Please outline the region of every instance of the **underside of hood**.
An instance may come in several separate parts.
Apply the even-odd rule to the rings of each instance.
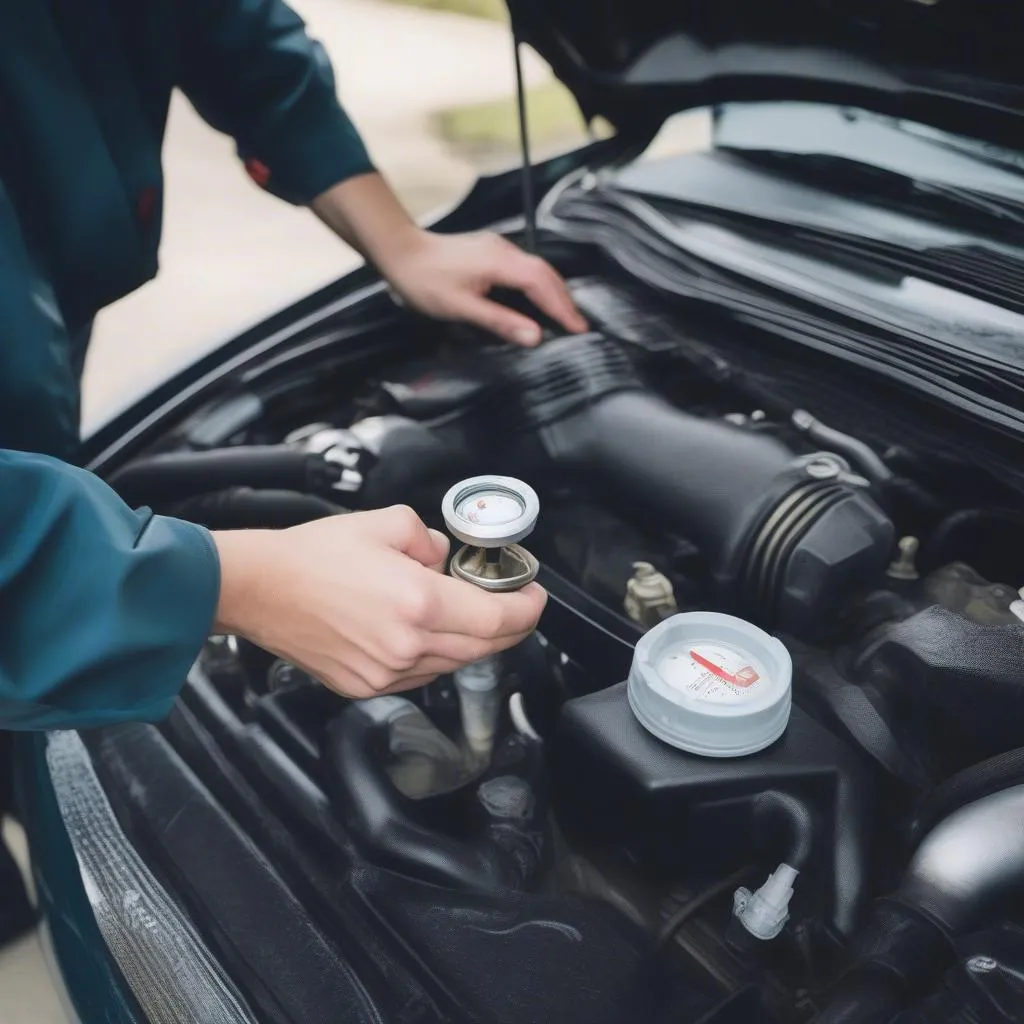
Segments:
[[[663,0],[507,0],[519,39],[535,47],[574,94],[587,118],[603,116],[622,131],[651,125],[678,111],[728,101],[789,99],[855,105],[1003,144],[1019,144],[1024,126],[1024,66],[1019,53],[1024,6],[1002,0],[716,0],[679,0],[671,5]]]

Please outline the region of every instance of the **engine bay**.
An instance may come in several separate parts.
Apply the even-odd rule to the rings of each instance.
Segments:
[[[282,1006],[274,985],[324,985],[336,958],[361,978],[351,1020],[538,1022],[564,1024],[1016,1020],[1024,1013],[1024,919],[1014,901],[1024,879],[1024,854],[1009,824],[1023,813],[1024,618],[1021,489],[1001,453],[894,387],[751,330],[731,329],[573,248],[571,290],[593,330],[522,351],[495,345],[466,328],[425,323],[403,312],[364,332],[359,354],[340,335],[248,372],[109,478],[125,500],[220,529],[284,527],[340,512],[405,503],[442,530],[441,499],[456,481],[486,473],[524,479],[538,492],[541,512],[527,543],[551,598],[539,632],[510,653],[404,696],[349,702],[239,637],[211,637],[167,723],[110,728],[87,740],[117,812],[179,890],[194,917],[220,922],[206,935],[260,1011]],[[735,615],[781,639],[792,658],[792,708],[782,737],[748,757],[703,757],[669,747],[638,723],[625,692],[637,642],[674,616],[703,610]],[[288,913],[311,918],[325,945],[320,960],[261,970],[233,930],[287,934]],[[163,845],[150,816],[189,799],[210,808],[202,845]],[[467,698],[490,703],[483,735],[470,731]],[[241,915],[236,887],[262,885],[263,902]],[[238,876],[229,883],[209,863],[230,847]]]

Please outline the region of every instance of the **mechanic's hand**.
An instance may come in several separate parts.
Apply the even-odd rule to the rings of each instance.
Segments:
[[[533,346],[541,342],[541,327],[536,321],[487,297],[491,288],[502,287],[521,291],[542,312],[573,334],[585,331],[588,325],[576,307],[563,279],[544,259],[530,255],[503,237],[491,233],[444,235],[418,229],[411,241],[398,247],[379,262],[381,271],[404,301],[422,313],[444,320],[463,321],[478,325],[517,345]]]
[[[571,333],[584,332],[588,326],[574,304],[564,281],[546,261],[528,254],[504,238],[490,233],[451,235],[438,234],[421,228],[410,216],[381,174],[369,171],[344,180],[328,188],[310,203],[312,210],[328,226],[375,265],[400,299],[424,314],[446,320],[464,321],[483,327],[516,344],[527,346],[539,344],[543,331],[537,322],[486,297],[497,286],[521,291],[543,313]]]
[[[388,509],[332,517],[282,531],[232,531],[213,534],[221,561],[221,589],[215,628],[218,632],[243,635],[265,649],[296,664],[341,694],[359,698],[418,686],[456,668],[515,645],[533,631],[546,602],[546,594],[536,583],[509,595],[490,593],[442,574],[449,543],[442,534],[428,529],[409,507],[397,506]]]

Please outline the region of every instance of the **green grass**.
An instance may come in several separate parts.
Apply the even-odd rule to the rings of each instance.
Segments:
[[[511,95],[508,99],[464,105],[441,111],[434,118],[436,130],[442,138],[454,147],[480,152],[495,152],[514,149],[518,146],[518,123],[515,99]],[[551,82],[529,90],[526,95],[528,121],[531,141],[538,149],[564,142],[582,142],[586,134],[584,123],[574,99],[560,82]],[[446,11],[496,21],[507,21],[508,12],[504,0],[388,0],[392,2],[429,10]]]
[[[490,150],[513,148],[518,145],[518,122],[515,98],[464,105],[442,111],[435,115],[436,128],[441,137],[454,146]],[[583,139],[585,132],[583,120],[573,97],[561,83],[551,82],[526,91],[526,108],[531,141],[540,148],[567,139]]]
[[[390,0],[390,2],[399,3],[424,9],[444,11],[491,20],[502,21],[507,21],[507,8],[503,0]]]

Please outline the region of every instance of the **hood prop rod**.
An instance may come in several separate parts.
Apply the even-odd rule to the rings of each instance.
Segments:
[[[522,44],[513,20],[512,25],[512,37],[517,99],[517,106],[521,159],[521,183],[523,208],[525,224],[525,249],[532,254],[537,255],[536,205],[534,198],[533,172],[530,149],[526,107],[526,100],[521,52]]]

